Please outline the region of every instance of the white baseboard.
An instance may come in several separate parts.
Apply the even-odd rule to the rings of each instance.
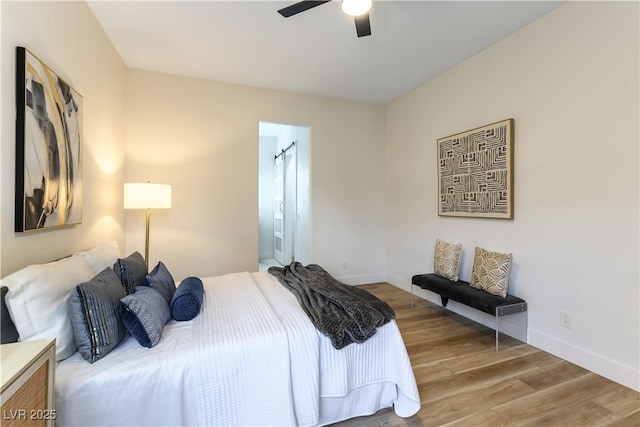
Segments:
[[[601,355],[558,339],[549,335],[534,329],[529,329],[529,336],[530,344],[545,351],[568,361],[629,388],[636,391],[640,392],[640,371],[629,366],[625,365]]]
[[[411,282],[408,282],[405,280],[396,276],[388,275],[387,275],[385,281],[408,292],[411,292]]]
[[[571,344],[531,328],[527,332],[526,337],[521,337],[517,335],[512,335],[510,327],[505,326],[501,322],[500,329],[501,333],[504,326],[506,334],[510,335],[546,352],[554,355],[629,388],[640,392],[640,372],[636,369],[585,349]],[[491,328],[495,328],[495,319],[491,316],[450,300],[447,306],[450,310]],[[437,294],[423,290],[414,285],[413,290],[415,296],[426,299],[441,306],[440,298]],[[387,282],[411,293],[411,283],[397,277],[387,276]]]
[[[372,274],[359,275],[345,276],[340,276],[335,278],[340,281],[349,285],[360,285],[373,283],[384,282],[385,280],[385,273],[376,273]]]

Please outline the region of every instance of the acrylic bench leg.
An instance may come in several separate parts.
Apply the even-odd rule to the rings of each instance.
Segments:
[[[499,318],[496,309],[496,321],[495,328],[496,346],[496,352],[500,351],[499,350],[499,328],[498,330],[499,324]]]
[[[414,304],[414,299],[413,284],[409,285],[411,286],[411,307],[413,310]]]

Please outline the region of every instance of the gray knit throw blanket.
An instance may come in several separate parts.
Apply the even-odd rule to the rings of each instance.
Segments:
[[[360,343],[365,341],[376,333],[376,328],[385,324],[395,317],[393,309],[385,302],[363,289],[347,285],[333,278],[328,272],[318,265],[312,264],[304,266],[297,261],[287,266],[281,267],[269,267],[268,272],[274,276],[295,295],[300,305],[315,326],[321,333],[330,338],[333,347],[340,349],[354,342]]]

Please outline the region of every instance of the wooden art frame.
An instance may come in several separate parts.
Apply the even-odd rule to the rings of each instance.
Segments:
[[[15,231],[20,232],[79,224],[82,220],[82,134],[83,104],[82,96],[28,50],[23,47],[17,47],[16,90],[16,156]]]
[[[437,144],[438,178],[438,215],[444,216],[513,219],[514,180],[513,165],[514,120],[512,118],[438,139]]]

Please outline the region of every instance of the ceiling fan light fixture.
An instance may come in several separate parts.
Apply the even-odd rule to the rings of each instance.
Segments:
[[[371,9],[372,1],[370,0],[342,0],[342,8],[345,13],[352,16],[357,16],[362,15],[366,13]]]

